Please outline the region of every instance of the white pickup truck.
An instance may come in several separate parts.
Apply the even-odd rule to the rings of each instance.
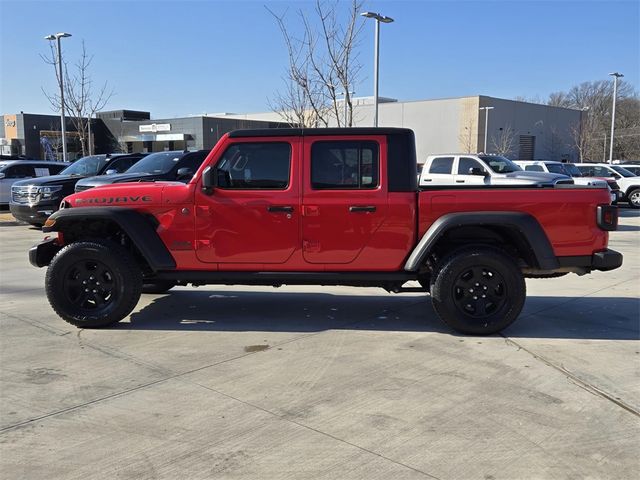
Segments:
[[[420,186],[439,186],[448,185],[452,186],[495,185],[543,185],[574,184],[573,179],[568,175],[542,172],[526,172],[512,161],[503,156],[482,154],[441,154],[428,156],[421,173],[419,182]]]

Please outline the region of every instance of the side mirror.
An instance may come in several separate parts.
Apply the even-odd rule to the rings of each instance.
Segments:
[[[213,180],[213,170],[211,166],[207,166],[204,170],[202,174],[202,192],[208,195],[211,195],[214,187]]]
[[[185,167],[177,169],[176,178],[178,180],[182,180],[186,178],[190,178],[193,176],[193,172],[190,168],[186,167]]]
[[[470,175],[483,176],[487,176],[487,172],[483,169],[479,167],[473,167],[469,169],[469,173]]]
[[[117,173],[119,172],[115,169],[109,169],[104,173],[107,175],[112,175]]]

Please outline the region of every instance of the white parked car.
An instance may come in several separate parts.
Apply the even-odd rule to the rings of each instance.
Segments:
[[[622,201],[627,201],[632,208],[640,208],[640,177],[635,175],[621,166],[602,163],[596,164],[581,163],[576,165],[583,174],[590,176],[614,178],[620,187],[622,194]]]
[[[492,185],[539,185],[574,184],[573,179],[568,175],[542,172],[526,172],[513,162],[505,157],[497,155],[475,154],[441,154],[439,155],[430,155],[425,162],[420,178],[419,184],[423,187],[445,185],[455,186]]]
[[[620,166],[637,176],[640,175],[640,164],[621,164]]]
[[[576,185],[595,186],[609,189],[611,196],[611,201],[616,202],[621,194],[619,190],[614,191],[606,179],[593,177],[585,176],[572,164],[565,164],[560,162],[554,161],[538,160],[540,161],[513,161],[525,171],[532,171],[562,174],[572,177]],[[615,186],[615,181],[611,183]]]
[[[58,173],[71,164],[64,162],[58,162],[34,160],[11,160],[7,161],[0,161],[0,205],[9,205],[11,194],[11,185],[15,182],[22,179],[54,175]]]

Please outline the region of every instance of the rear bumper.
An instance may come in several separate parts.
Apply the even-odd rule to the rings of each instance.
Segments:
[[[561,257],[557,258],[561,267],[579,267],[591,270],[607,271],[617,269],[622,265],[623,257],[621,253],[610,249],[606,249],[589,256]]]
[[[48,238],[31,247],[29,251],[29,262],[34,266],[39,268],[49,265],[52,259],[61,248],[61,247],[55,244],[56,238]]]
[[[618,252],[613,250],[608,249],[602,252],[598,252],[592,255],[592,265],[595,270],[607,271],[619,268],[622,264],[623,260],[622,254]]]

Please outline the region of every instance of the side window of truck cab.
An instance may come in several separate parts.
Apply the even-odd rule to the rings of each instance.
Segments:
[[[291,151],[290,143],[280,142],[270,142],[268,143],[240,143],[232,145],[227,149],[216,167],[217,182],[218,188],[227,189],[286,189],[289,184]]]
[[[313,144],[311,154],[311,181],[313,189],[369,189],[376,188],[379,184],[379,165],[378,144],[370,141],[318,141]]]

